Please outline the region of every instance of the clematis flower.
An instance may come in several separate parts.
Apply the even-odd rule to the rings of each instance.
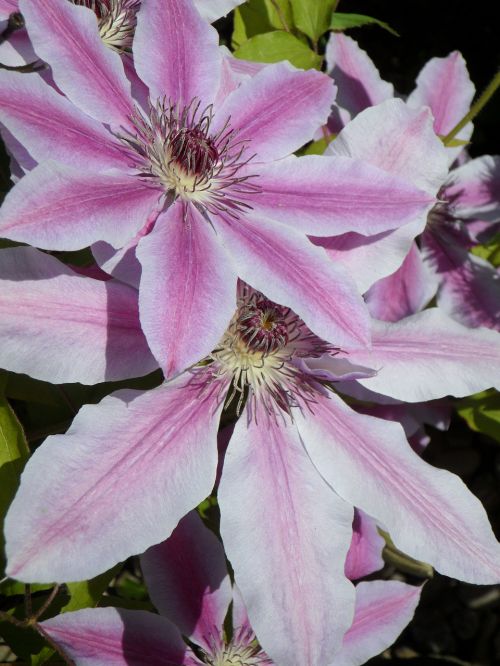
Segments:
[[[413,237],[420,234],[420,249],[411,242],[410,227],[365,239],[353,232],[322,243],[334,259],[343,261],[358,277],[358,285],[365,291],[374,284],[365,295],[371,314],[379,319],[394,321],[421,310],[437,292],[438,306],[466,326],[484,326],[500,330],[500,279],[497,271],[487,262],[469,253],[475,241],[469,226],[477,220],[493,223],[500,220],[500,157],[481,156],[440,175],[431,172],[434,187],[428,191],[437,192],[439,201],[429,213],[426,226],[414,229]],[[356,119],[340,133],[340,141],[334,141],[327,153],[351,156],[366,160],[392,173],[403,173],[421,183],[422,174],[416,173],[414,160],[394,162],[394,149],[399,150],[398,135],[410,136],[415,130],[419,110],[429,107],[433,115],[433,131],[440,136],[446,136],[468,111],[474,94],[474,89],[461,54],[455,51],[445,58],[432,58],[418,75],[416,88],[407,99],[408,111],[397,107],[392,99],[394,92],[392,85],[382,80],[370,57],[350,38],[341,34],[332,34],[327,49],[328,69],[340,87],[337,101],[341,112],[329,121],[332,131],[338,131],[352,118]],[[464,149],[460,146],[446,148],[447,161],[450,165]],[[472,132],[471,123],[456,137],[467,142]],[[372,136],[375,124],[378,129],[375,137],[368,138],[368,128]]]
[[[120,53],[127,53],[131,51],[132,44],[136,23],[136,15],[142,0],[66,0],[75,5],[85,7],[94,12],[97,19],[97,29],[104,44],[110,48]],[[30,42],[28,34],[24,28],[20,27],[11,34],[0,46],[0,62],[11,67],[16,67],[37,61],[37,57]],[[193,0],[196,7],[205,20],[212,22],[226,14],[243,1],[241,0]],[[3,21],[9,18],[11,14],[20,10],[19,0],[0,0],[0,32]]]
[[[9,576],[27,581],[74,580],[88,578],[170,536],[178,521],[212,491],[218,471],[217,434],[220,417],[236,421],[225,456],[218,489],[223,541],[253,627],[270,658],[284,664],[327,663],[352,622],[354,590],[345,576],[345,562],[352,538],[353,507],[363,510],[388,531],[397,547],[445,574],[481,584],[500,580],[499,549],[482,506],[457,477],[426,463],[410,448],[401,425],[353,411],[331,387],[350,383],[396,399],[420,401],[475,392],[499,382],[500,340],[496,331],[465,329],[435,309],[394,324],[373,322],[373,351],[335,348],[315,335],[296,314],[241,283],[237,311],[224,335],[204,362],[150,392],[118,391],[96,405],[83,406],[66,435],[50,436],[27,463],[18,493],[5,520]]]
[[[406,182],[358,160],[314,156],[286,157],[309,140],[328,114],[335,93],[331,80],[317,71],[298,71],[285,64],[270,65],[235,89],[221,76],[222,60],[216,31],[199,16],[190,0],[150,1],[139,8],[133,46],[135,68],[151,94],[147,109],[135,106],[119,55],[104,47],[95,30],[95,18],[88,10],[61,0],[21,0],[20,5],[36,53],[50,65],[54,80],[64,97],[39,78],[3,73],[1,80],[2,123],[38,163],[8,194],[0,212],[0,235],[43,248],[74,250],[103,240],[112,249],[103,270],[114,271],[121,279],[136,284],[140,275],[140,317],[150,348],[169,377],[203,357],[217,344],[234,311],[237,275],[259,290],[266,287],[270,297],[295,309],[315,333],[340,344],[369,345],[368,323],[364,305],[349,276],[308,241],[305,233],[328,234],[355,229],[367,234],[393,228],[425,215],[435,198]]]
[[[105,608],[84,610],[55,617],[42,623],[42,631],[58,642],[77,665],[96,666],[103,663],[124,664],[162,664],[190,666],[205,664],[216,666],[254,666],[286,662],[273,662],[258,646],[240,595],[236,587],[231,588],[222,546],[214,534],[205,528],[197,514],[193,511],[183,519],[168,540],[148,550],[141,558],[142,569],[154,603],[161,616],[147,612]],[[411,618],[420,596],[420,588],[393,581],[374,581],[359,584],[356,589],[356,612],[353,623],[344,637],[342,646],[333,663],[345,666],[358,666],[390,645]],[[224,625],[230,607],[232,635],[228,640]],[[181,634],[197,647],[193,651],[183,643]],[[302,666],[319,662],[301,661]]]

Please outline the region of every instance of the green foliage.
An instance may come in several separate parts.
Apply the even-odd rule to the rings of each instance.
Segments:
[[[5,373],[0,373],[0,558],[4,560],[3,549],[3,522],[6,511],[12,500],[19,484],[19,478],[29,454],[29,449],[21,426],[5,396],[6,377]]]
[[[305,44],[291,34],[283,31],[278,30],[257,35],[249,39],[236,50],[234,55],[239,58],[254,61],[272,63],[287,60],[296,67],[301,69],[320,68],[322,60],[321,56],[315,53]]]
[[[326,149],[330,143],[334,140],[336,136],[335,134],[332,134],[327,137],[312,142],[298,152],[299,156],[306,155],[323,155]]]
[[[110,583],[122,566],[118,565],[113,568],[98,576],[90,580],[73,583],[68,583],[67,587],[71,597],[67,604],[62,607],[61,612],[68,612],[96,606]]]
[[[475,246],[471,251],[474,254],[490,262],[494,267],[500,267],[500,234],[496,234],[491,240],[484,244]]]
[[[328,30],[330,24],[332,12],[336,4],[335,0],[314,0],[312,3],[311,0],[290,0],[293,12],[294,24],[300,31],[306,35],[316,43],[321,36]]]
[[[458,414],[464,419],[472,430],[480,432],[487,435],[500,443],[500,393],[492,389],[463,399],[458,403],[457,410]]]
[[[377,25],[394,35],[399,37],[399,34],[387,23],[366,15],[339,13],[336,12],[332,15],[329,27],[331,30],[338,31],[343,31],[352,28],[360,27],[368,25]]]
[[[288,30],[292,23],[292,17],[290,4],[289,0],[251,0],[240,7],[236,8],[234,15],[234,29],[232,37],[232,45],[234,49],[238,48],[249,39],[257,35],[278,30]]]

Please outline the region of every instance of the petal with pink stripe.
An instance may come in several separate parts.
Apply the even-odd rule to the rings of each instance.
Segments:
[[[146,393],[122,391],[107,397],[98,405],[86,405],[80,411],[66,435],[50,436],[30,459],[22,476],[20,488],[9,510],[5,523],[8,575],[19,580],[46,582],[90,579],[124,559],[166,539],[183,516],[210,494],[215,480],[217,461],[216,437],[221,408],[220,384],[211,385],[202,396],[188,375]],[[102,538],[104,528],[107,539]]]
[[[20,0],[19,6],[24,17],[30,38],[39,57],[49,64],[56,84],[71,101],[83,111],[98,120],[118,128],[129,124],[129,119],[134,110],[129,83],[125,75],[119,54],[106,47],[103,43],[99,34],[96,17],[93,11],[85,7],[75,5],[65,0]]]
[[[145,375],[158,367],[150,351],[139,324],[137,292],[123,284],[81,277],[55,258],[29,247],[20,247],[0,250],[0,366],[10,371],[27,374],[37,379],[54,383],[79,382],[87,385]]]
[[[150,0],[142,3],[138,16],[133,48],[135,66],[140,77],[148,86],[153,100],[165,98],[173,104],[178,104],[180,109],[196,98],[200,101],[203,107],[213,102],[219,85],[222,56],[218,46],[218,35],[215,29],[200,17],[191,0]]]
[[[228,574],[223,546],[214,533],[205,527],[196,511],[192,511],[183,518],[168,539],[160,544],[149,549],[141,558],[141,567],[153,602],[161,614],[172,619],[183,634],[208,651],[212,651],[211,637],[218,632],[222,638],[224,622],[232,597],[231,583]]]
[[[344,574],[344,562],[351,538],[353,509],[332,491],[317,472],[304,449],[296,427],[280,418],[276,421],[261,413],[258,424],[244,416],[237,423],[226,456],[218,496],[221,509],[221,532],[227,554],[235,573],[235,580],[243,596],[251,623],[264,650],[276,663],[291,666],[330,663],[334,652],[339,649],[344,633],[352,621],[354,589]]]
[[[477,584],[492,584],[500,580],[500,545],[495,538],[483,506],[458,477],[445,470],[435,468],[422,460],[411,448],[400,424],[356,413],[332,392],[329,397],[319,397],[314,407],[314,418],[297,411],[295,415],[298,430],[312,460],[325,479],[343,499],[373,516],[376,521],[388,530],[396,546],[418,560],[429,562],[442,574]]]

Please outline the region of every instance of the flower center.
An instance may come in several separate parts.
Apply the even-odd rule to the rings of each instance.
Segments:
[[[219,155],[216,147],[212,139],[204,134],[199,128],[181,128],[171,139],[170,153],[173,161],[177,166],[191,176],[199,176],[209,170],[213,170],[219,160]]]
[[[150,105],[147,116],[138,109],[131,119],[136,130],[119,135],[138,174],[150,184],[163,190],[167,195],[193,202],[201,209],[213,214],[225,211],[236,218],[240,209],[251,207],[244,201],[249,196],[261,189],[249,181],[254,175],[243,174],[242,170],[253,156],[246,157],[247,144],[237,140],[237,132],[231,129],[228,122],[216,133],[212,132],[213,112],[211,105],[203,109],[199,100],[194,99],[182,109],[164,98]]]
[[[226,408],[236,399],[236,411],[239,416],[247,397],[253,401],[255,407],[262,405],[268,414],[275,414],[281,411],[291,415],[291,407],[306,404],[314,400],[317,382],[301,363],[299,359],[319,357],[326,353],[335,353],[335,349],[312,333],[300,319],[288,308],[276,304],[268,300],[261,294],[244,285],[239,285],[238,309],[219,345],[212,353],[210,370],[216,379],[222,376],[231,377],[231,389],[226,402]]]
[[[259,654],[260,650],[250,646],[242,646],[230,644],[225,646],[215,654],[207,657],[209,666],[256,666],[263,663],[262,659]],[[266,660],[264,663],[271,663]]]
[[[70,0],[76,5],[85,6],[93,10],[97,17],[100,36],[106,46],[118,52],[131,51],[137,18],[137,12],[139,8],[141,0]]]

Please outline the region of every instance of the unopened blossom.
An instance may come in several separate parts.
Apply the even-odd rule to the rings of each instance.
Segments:
[[[41,629],[58,643],[75,662],[76,666],[98,666],[103,663],[126,664],[139,663],[191,666],[202,664],[213,666],[263,666],[284,663],[271,661],[258,644],[237,588],[231,587],[222,546],[215,536],[205,528],[197,514],[193,511],[183,519],[168,540],[148,550],[141,558],[142,569],[153,601],[161,616],[138,611],[124,611],[111,608],[91,609],[62,615],[42,622]],[[359,584],[356,589],[356,611],[353,623],[344,637],[342,647],[330,663],[343,666],[358,666],[390,645],[410,620],[420,596],[420,588],[393,581],[375,581]],[[223,625],[229,612],[231,616],[232,635],[228,637]],[[181,634],[197,647],[194,651],[183,644]],[[316,662],[303,661],[301,666],[316,666]]]
[[[286,64],[270,65],[240,85],[224,71],[217,32],[201,18],[190,0],[152,0],[139,8],[133,46],[135,71],[150,90],[146,107],[135,105],[119,54],[105,47],[96,30],[92,12],[63,0],[21,0],[20,5],[35,52],[48,64],[62,96],[40,78],[1,73],[1,120],[16,140],[9,146],[19,164],[37,163],[8,194],[0,212],[0,235],[43,248],[73,250],[100,242],[95,255],[106,270],[140,287],[140,320],[151,348],[167,376],[172,376],[210,352],[220,338],[235,309],[237,276],[297,311],[315,333],[340,344],[369,345],[367,314],[352,279],[307,240],[306,233],[325,234],[355,229],[370,234],[419,219],[432,207],[434,197],[397,177],[357,160],[316,156],[286,157],[309,140],[328,114],[335,94],[331,79],[316,71],[299,71]]]
[[[415,130],[418,117],[427,106],[432,112],[432,127],[437,136],[444,137],[468,112],[475,91],[461,53],[455,52],[444,58],[432,58],[417,76],[416,88],[407,99],[408,111],[404,112],[401,102],[399,111],[392,100],[394,93],[392,85],[384,81],[367,54],[350,38],[341,34],[332,34],[327,49],[328,68],[340,88],[337,98],[341,114],[331,118],[331,130],[338,131],[351,118],[356,118],[340,135],[340,142],[335,141],[327,152],[365,159],[391,173],[404,173],[417,184],[424,174],[439,200],[430,212],[425,226],[415,227],[413,236],[420,234],[420,249],[413,245],[409,227],[390,234],[383,234],[366,239],[354,234],[347,234],[326,242],[330,256],[343,261],[358,277],[358,285],[364,291],[377,281],[365,296],[373,317],[393,321],[422,309],[437,292],[437,304],[464,325],[500,329],[500,276],[492,265],[469,252],[475,243],[473,227],[476,220],[491,224],[500,220],[500,157],[483,155],[438,175],[429,163],[422,162],[421,174],[417,173],[418,158],[412,150],[410,138]],[[447,163],[451,165],[463,150],[461,145],[444,149]],[[470,138],[472,127],[471,123],[455,137],[463,142]],[[401,154],[401,143],[397,136],[406,136],[403,157],[394,162],[395,150]],[[380,138],[373,137],[375,125]]]
[[[444,574],[476,583],[490,583],[500,580],[500,550],[481,504],[454,475],[425,463],[409,446],[401,425],[353,411],[332,388],[350,385],[400,400],[419,402],[451,394],[466,395],[499,383],[500,337],[495,331],[465,329],[435,308],[395,324],[373,321],[371,351],[331,345],[314,334],[294,312],[241,283],[237,310],[217,345],[202,363],[150,392],[120,391],[105,398],[99,405],[84,405],[66,434],[52,436],[33,454],[23,474],[20,489],[5,520],[9,576],[27,581],[75,580],[88,578],[168,537],[182,517],[211,493],[218,474],[217,434],[221,415],[236,421],[224,459],[218,487],[222,537],[252,624],[268,656],[288,666],[323,663],[341,646],[341,638],[352,622],[354,590],[345,573],[346,556],[352,541],[353,506],[359,508],[388,530],[395,544],[411,556],[429,563]],[[60,335],[64,335],[64,308],[49,305],[43,316],[61,317]],[[18,291],[19,302],[29,298],[29,283]],[[44,346],[49,331],[32,342],[35,349]],[[0,366],[13,363],[0,355]],[[75,290],[82,278],[75,276]]]

